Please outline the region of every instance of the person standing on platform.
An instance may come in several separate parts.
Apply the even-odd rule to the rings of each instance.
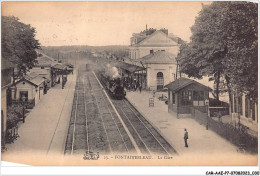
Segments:
[[[218,119],[221,123],[222,121],[222,115],[220,111],[218,111]]]
[[[141,94],[142,88],[141,83],[139,86],[140,95]]]
[[[188,147],[188,142],[187,144],[188,137],[188,133],[186,128],[183,130],[185,131],[184,135],[185,147]]]

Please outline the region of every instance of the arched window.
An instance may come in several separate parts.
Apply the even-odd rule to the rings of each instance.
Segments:
[[[157,75],[157,90],[163,89],[164,83],[163,73],[162,72],[158,72]]]

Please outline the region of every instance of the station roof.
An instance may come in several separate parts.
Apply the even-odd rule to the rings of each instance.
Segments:
[[[45,82],[45,79],[41,76],[40,75],[30,80],[31,82],[38,86],[44,82]]]
[[[138,66],[128,63],[120,61],[113,61],[112,64],[116,67],[126,70],[132,73],[137,71],[141,71],[146,69],[143,67]]]
[[[12,86],[16,84],[17,85],[19,83],[24,81],[27,82],[32,85],[37,87],[44,82],[45,82],[46,79],[42,77],[39,75],[38,76],[32,79],[31,79],[28,77],[25,78],[25,77],[16,82],[12,84]]]
[[[33,72],[31,73],[30,73],[24,76],[24,79],[32,83],[33,83],[33,84],[38,86],[39,85],[46,80],[48,79],[46,78],[44,78],[40,75],[34,72]]]
[[[38,77],[36,76],[40,75],[34,72],[29,72],[31,73],[26,73],[28,74],[23,77],[26,79],[30,79],[28,80]]]
[[[141,58],[136,60],[137,61],[147,64],[177,64],[176,57],[176,55],[166,51],[157,51]]]
[[[58,63],[54,65],[53,64],[52,68],[60,70],[64,70],[68,67],[67,66],[63,64]]]
[[[212,91],[212,89],[207,86],[204,85],[194,80],[186,78],[181,77],[181,78],[178,79],[164,86],[173,91],[178,91],[187,86],[194,83],[199,85],[205,88],[209,91]]]
[[[42,53],[38,53],[38,57],[36,58],[37,62],[35,65],[38,66],[48,67],[49,65],[49,67],[59,62],[56,62],[58,61],[53,58],[46,55]]]
[[[137,43],[130,46],[133,46],[142,47],[142,43],[148,40],[154,36],[159,33],[163,34],[163,36],[173,41],[170,43],[164,43],[164,45],[166,45],[170,46],[174,44],[172,42],[176,42],[177,43],[173,45],[180,44],[181,40],[180,38],[170,33],[169,35],[167,29],[162,29],[158,30],[151,28],[149,30],[140,32],[141,33],[133,33],[133,38],[137,39]],[[160,46],[163,44],[161,43],[156,43],[158,44],[153,44],[150,46],[156,46],[156,45]],[[147,46],[146,44],[145,46]]]

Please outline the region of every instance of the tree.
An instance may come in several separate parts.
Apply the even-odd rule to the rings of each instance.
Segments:
[[[257,100],[258,94],[258,8],[257,3],[236,2],[238,3],[233,3],[229,6],[228,13],[229,14],[226,18],[224,25],[225,29],[227,32],[227,44],[228,52],[226,58],[223,62],[226,66],[225,74],[230,78],[230,82],[233,89],[239,93],[246,93],[251,99]]]
[[[9,106],[8,105],[7,118],[7,124],[8,128],[12,128],[15,127],[20,120],[23,115],[23,107],[22,105],[18,103],[15,103],[13,104]]]
[[[231,95],[231,89],[247,93],[252,97],[257,94],[257,23],[257,4],[248,2],[214,2],[208,6],[204,6],[191,29],[192,33],[191,42],[181,46],[180,53],[177,58],[181,66],[181,71],[191,77],[200,78],[203,76],[210,76],[210,80],[214,80],[216,84],[216,98],[218,99],[219,90],[218,86],[220,77],[225,78],[228,85],[228,91]]]
[[[222,2],[220,3],[213,3],[209,6],[204,6],[191,29],[192,33],[191,42],[188,44],[182,45],[181,48],[180,53],[177,58],[181,66],[181,71],[185,73],[190,77],[201,78],[204,76],[210,76],[209,80],[212,81],[214,80],[216,84],[216,99],[219,100],[219,84],[220,78],[223,73],[225,67],[222,63],[222,60],[227,51],[224,42],[225,34],[222,30],[223,17],[223,13],[226,7],[227,2]]]
[[[19,19],[13,16],[2,16],[2,40],[1,38],[2,46],[2,58],[7,60],[16,65],[16,66],[18,70],[18,76],[23,76],[21,75],[26,74],[27,69],[31,67],[35,64],[37,56],[35,49],[40,49],[40,45],[38,40],[35,39],[35,32],[36,34],[35,28],[34,28],[29,25],[19,22]]]

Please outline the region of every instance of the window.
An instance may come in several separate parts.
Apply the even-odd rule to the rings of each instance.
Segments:
[[[154,53],[153,52],[153,50],[150,50],[150,54]]]
[[[162,72],[158,72],[157,75],[157,90],[163,89],[164,82],[163,73]]]
[[[192,91],[188,91],[188,96],[190,102],[192,99]]]
[[[204,99],[204,92],[202,91],[194,91],[193,94],[193,100],[196,101],[203,101]]]
[[[172,104],[175,104],[175,94],[176,93],[172,92]]]
[[[192,101],[192,91],[188,90],[184,90],[184,92],[183,90],[181,94],[182,96],[182,105],[191,105],[192,104],[191,99]]]
[[[41,67],[41,69],[44,69],[46,67]]]

